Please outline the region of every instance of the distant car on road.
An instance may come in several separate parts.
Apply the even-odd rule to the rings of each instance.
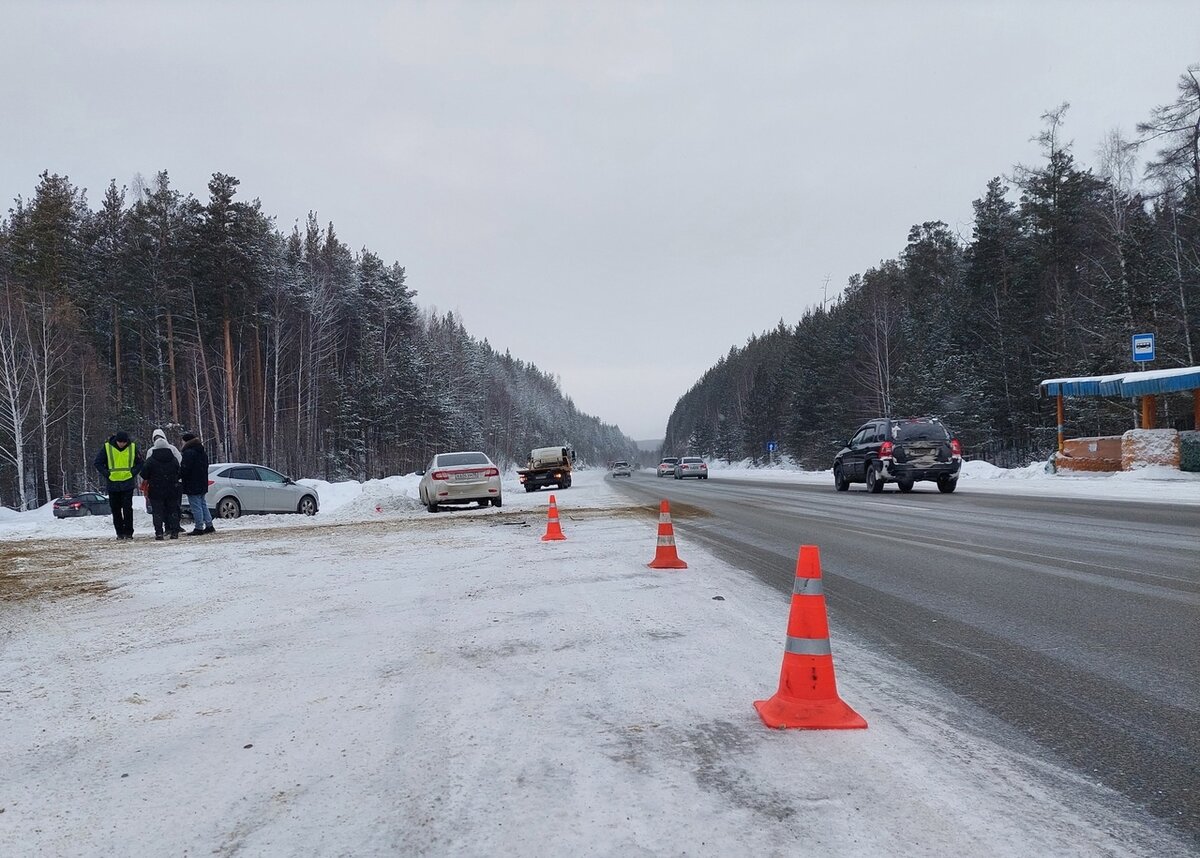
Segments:
[[[209,466],[209,486],[205,501],[216,518],[233,519],[245,514],[297,513],[312,516],[319,511],[319,495],[316,489],[295,483],[291,478],[265,466],[245,463],[218,463]],[[190,516],[190,509],[184,497],[181,510]]]
[[[619,461],[612,464],[611,473],[614,478],[619,476],[632,477],[632,466],[627,462],[623,461]]]
[[[682,457],[675,466],[673,475],[675,479],[682,479],[692,477],[699,479],[708,479],[707,465],[701,457]]]
[[[434,456],[425,470],[420,472],[421,478],[418,489],[420,501],[431,512],[437,512],[440,504],[464,504],[475,502],[481,507],[487,506],[502,507],[502,496],[500,471],[486,454],[477,451],[440,453]]]
[[[111,511],[107,496],[93,492],[84,492],[58,498],[53,503],[53,515],[57,518],[62,518],[95,515],[108,515]]]
[[[674,476],[675,467],[679,461],[679,457],[663,457],[657,467],[657,477]]]
[[[962,461],[960,444],[936,417],[900,419],[878,418],[863,424],[835,457],[833,468],[836,491],[846,491],[851,483],[862,482],[871,493],[881,493],[885,482],[895,482],[901,492],[911,492],[916,481],[934,481],[941,492],[948,493],[955,491]]]

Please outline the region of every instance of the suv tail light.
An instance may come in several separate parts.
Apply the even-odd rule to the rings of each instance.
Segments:
[[[441,480],[449,480],[449,475],[447,471],[442,471],[438,470],[440,471],[435,471],[430,475],[431,479],[436,481]]]
[[[498,477],[500,474],[498,468],[493,467],[485,470],[483,475],[486,477]]]
[[[955,438],[950,440],[950,446],[952,455],[961,457],[961,445],[958,439]]]
[[[210,480],[207,481],[207,484],[210,488],[213,484],[214,486],[215,481],[210,479]]]
[[[893,450],[894,446],[892,441],[886,441],[881,444],[879,454],[881,458],[891,458],[893,454]]]

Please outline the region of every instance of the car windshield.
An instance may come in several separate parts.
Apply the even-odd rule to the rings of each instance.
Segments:
[[[932,421],[912,421],[896,424],[893,431],[895,439],[902,442],[913,441],[942,441],[950,439],[949,433],[940,422]]]
[[[483,453],[475,452],[464,452],[458,453],[439,454],[437,457],[437,465],[440,467],[448,467],[464,465],[485,465],[489,464],[489,460]]]

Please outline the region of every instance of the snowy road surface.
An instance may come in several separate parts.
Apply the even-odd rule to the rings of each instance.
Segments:
[[[647,570],[655,542],[656,508],[629,504],[593,471],[558,496],[567,542],[541,543],[547,493],[524,496],[508,485],[505,508],[427,514],[415,507],[415,480],[396,480],[313,521],[288,516],[240,520],[212,537],[126,544],[106,539],[102,521],[63,522],[57,539],[11,527],[0,544],[0,855],[781,855],[1162,856],[1191,854],[1191,847],[1107,789],[1044,762],[995,719],[958,697],[934,690],[892,657],[832,636],[841,695],[871,723],[865,732],[773,732],[763,727],[751,705],[776,689],[787,610],[783,595],[680,538],[686,572]]]

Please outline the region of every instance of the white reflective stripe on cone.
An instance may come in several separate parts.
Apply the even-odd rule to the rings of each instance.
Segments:
[[[787,636],[785,646],[785,652],[798,655],[822,656],[831,655],[830,642],[828,638],[820,639],[799,638]]]
[[[818,578],[810,578],[796,577],[794,583],[793,594],[804,595],[823,595],[823,588],[822,579]]]

